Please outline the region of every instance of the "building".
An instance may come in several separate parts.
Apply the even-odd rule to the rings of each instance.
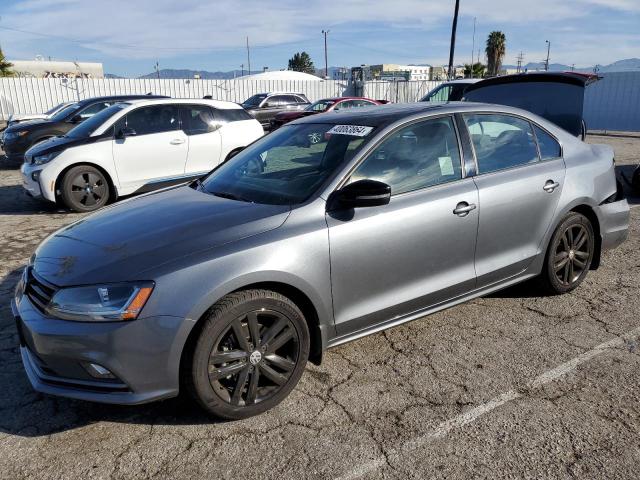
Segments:
[[[52,61],[41,59],[33,60],[9,60],[13,65],[12,69],[19,77],[48,78],[104,78],[103,63],[85,62],[61,61]]]
[[[440,66],[420,65],[379,64],[378,64],[376,65],[363,65],[351,68],[351,77],[352,81],[368,81],[372,80],[407,81],[439,81],[447,79],[447,67]],[[464,78],[464,67],[456,66],[454,74],[455,78]]]

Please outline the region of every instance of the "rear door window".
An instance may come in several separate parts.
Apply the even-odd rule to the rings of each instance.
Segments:
[[[472,114],[463,116],[473,143],[480,174],[493,172],[536,162],[539,160],[537,148],[531,124],[527,121],[513,116],[497,114]]]
[[[540,152],[541,160],[549,160],[561,157],[562,153],[560,145],[556,139],[544,130],[536,125],[534,125],[534,129]]]
[[[214,113],[211,107],[203,105],[192,105],[183,107],[182,130],[188,135],[195,135],[207,133],[215,130],[215,125],[216,125]]]
[[[126,126],[136,132],[136,135],[145,135],[173,131],[179,129],[179,111],[176,105],[156,105],[139,108],[130,113],[126,117]]]

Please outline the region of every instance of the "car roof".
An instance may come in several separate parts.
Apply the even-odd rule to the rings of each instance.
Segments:
[[[145,99],[164,98],[166,99],[171,97],[159,95],[151,95],[147,94],[145,95],[142,94],[138,95],[117,95],[107,96],[93,97],[81,100],[77,102],[77,104],[83,106],[87,104],[99,101],[118,101],[116,100],[124,101],[138,99]]]
[[[443,84],[471,84],[476,83],[482,80],[484,80],[480,78],[469,78],[465,79],[456,79],[444,81]]]
[[[233,102],[209,99],[193,99],[185,98],[181,99],[169,98],[154,98],[150,99],[144,98],[139,98],[126,102],[134,106],[153,105],[171,104],[190,105],[206,105],[220,109],[242,109],[241,106]]]
[[[516,108],[499,105],[470,102],[417,102],[402,104],[390,104],[368,107],[335,111],[302,118],[292,121],[289,125],[306,123],[359,125],[375,127],[384,127],[404,118],[421,113],[446,114],[468,111],[488,111],[517,113],[521,115],[531,115],[527,112]]]

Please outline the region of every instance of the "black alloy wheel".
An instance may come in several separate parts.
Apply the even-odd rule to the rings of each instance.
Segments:
[[[593,227],[588,218],[576,212],[569,212],[554,232],[548,248],[542,273],[538,279],[541,286],[547,293],[554,294],[566,293],[574,289],[581,284],[590,269],[595,247],[595,239]]]
[[[276,292],[256,289],[235,292],[224,297],[214,305],[198,327],[198,336],[187,353],[191,358],[184,365],[182,379],[193,396],[207,412],[221,418],[230,419],[241,419],[261,413],[280,403],[291,391],[299,381],[309,356],[310,342],[308,326],[300,309],[288,298]]]
[[[82,165],[71,169],[64,176],[62,187],[62,198],[66,206],[71,209],[78,212],[87,212],[95,210],[105,205],[109,198],[109,185],[104,175],[94,167]]]
[[[281,313],[271,310],[262,309],[252,311],[234,320],[218,337],[211,352],[208,367],[209,380],[214,391],[224,401],[234,406],[252,405],[270,398],[286,384],[295,367],[299,352],[299,335],[291,321]]]

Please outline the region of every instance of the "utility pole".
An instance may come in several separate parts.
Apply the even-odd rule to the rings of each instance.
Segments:
[[[454,70],[454,65],[453,67],[456,33],[458,16],[459,6],[459,0],[456,0],[453,20],[451,38],[449,59],[448,74],[449,79],[453,78]]]
[[[250,53],[248,35],[246,38],[247,60],[248,70],[248,75],[252,75],[251,74]]]
[[[522,69],[523,60],[524,56],[522,50],[519,55],[517,57],[517,73],[521,73]]]
[[[550,41],[546,40],[545,41],[547,44],[547,55],[545,65],[545,71],[548,71],[549,69],[549,64],[550,46]]]
[[[473,78],[473,71],[474,59],[475,43],[476,23],[476,17],[474,17],[473,32],[472,47],[471,68],[470,74],[470,78]]]
[[[157,60],[154,66],[157,75],[157,79],[160,79],[159,62]]]
[[[329,30],[322,30],[322,34],[324,35],[324,46],[325,66],[325,79],[328,78],[328,67],[327,46],[327,35],[329,32]]]

